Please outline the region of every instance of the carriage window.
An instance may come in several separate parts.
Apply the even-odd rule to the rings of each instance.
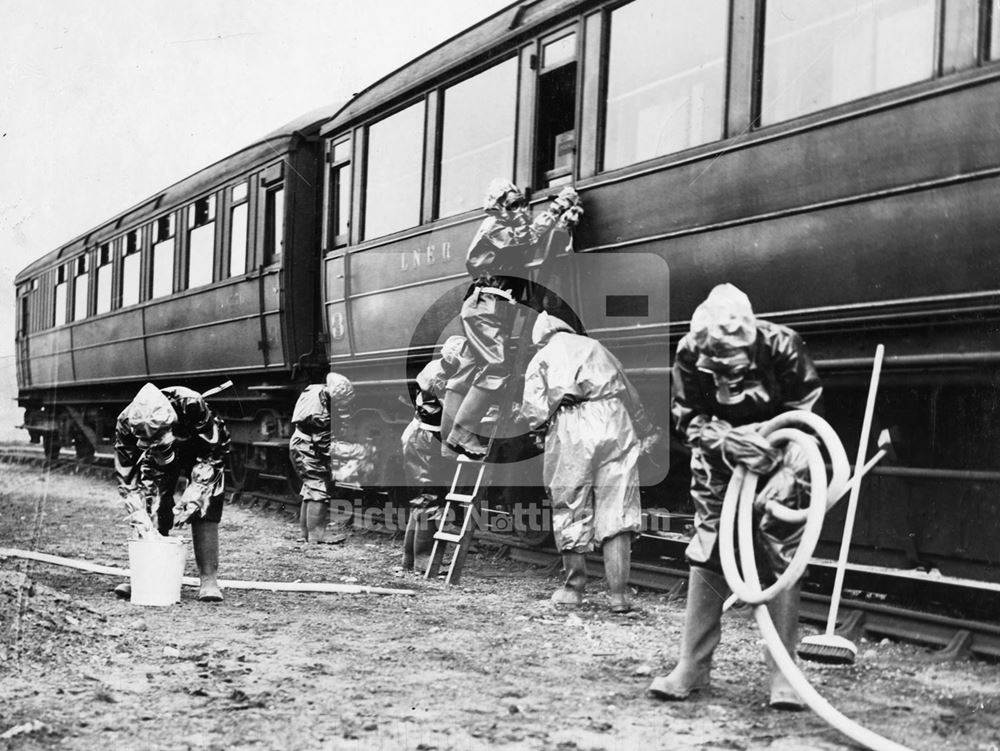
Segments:
[[[212,283],[213,265],[215,250],[215,229],[216,207],[215,196],[208,196],[197,201],[189,207],[188,218],[188,288],[193,288]]]
[[[99,246],[97,260],[98,264],[95,281],[96,287],[95,293],[96,299],[95,315],[110,312],[112,305],[112,260],[111,247],[109,243]]]
[[[152,292],[151,299],[169,295],[173,292],[174,250],[174,223],[172,215],[168,215],[157,220],[153,225],[152,270]]]
[[[271,189],[266,192],[265,203],[265,232],[264,265],[268,265],[279,259],[283,251],[284,239],[284,189],[280,188]]]
[[[138,303],[140,299],[140,273],[141,245],[139,239],[139,230],[135,230],[125,235],[125,246],[123,250],[122,269],[122,293],[121,306],[125,307]]]
[[[368,156],[366,176],[364,238],[376,237],[419,224],[423,149],[424,104],[418,103],[369,127]]]
[[[232,187],[231,192],[230,225],[229,234],[230,238],[229,277],[241,276],[246,272],[247,262],[249,207],[248,200],[248,183],[244,182]]]
[[[773,0],[766,5],[761,116],[762,124],[770,124],[914,82],[931,78],[934,72],[937,0],[873,0],[863,3],[831,3],[827,0]]]
[[[88,255],[83,255],[74,261],[73,264],[75,270],[74,279],[74,304],[73,321],[81,320],[87,317],[89,296]]]
[[[611,13],[604,153],[604,168],[609,170],[723,138],[728,30],[728,0],[714,0],[692,3],[681,0],[637,0]]]
[[[330,247],[345,245],[349,240],[351,184],[351,140],[347,138],[331,145],[329,156],[329,194],[328,243]]]
[[[68,286],[66,265],[58,266],[54,296],[54,302],[55,306],[54,315],[54,326],[64,325],[67,321],[67,296]]]
[[[445,217],[478,207],[481,203],[483,189],[495,177],[513,178],[514,140],[516,106],[517,62],[512,59],[445,90],[440,173],[440,192],[438,216]]]
[[[537,103],[537,170],[536,179],[538,184],[546,187],[567,183],[572,180],[576,148],[575,124],[576,104],[576,34],[571,32],[556,36],[542,42],[540,72],[538,82]]]

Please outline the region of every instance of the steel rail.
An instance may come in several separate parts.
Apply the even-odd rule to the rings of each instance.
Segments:
[[[993,660],[1000,660],[1000,627],[994,623],[917,611],[899,606],[851,598],[842,602],[842,629],[851,629],[855,638],[865,635],[870,639],[886,637],[940,650],[933,656],[938,659],[951,659],[974,655]],[[0,447],[0,463],[18,463],[50,471],[111,477],[113,472],[112,456],[98,454],[92,464],[82,464],[70,459],[46,460],[40,447]],[[683,563],[654,563],[633,561],[628,582],[637,587],[680,595],[687,583],[688,569]],[[556,550],[534,547],[520,541],[513,532],[506,534],[479,530],[476,536],[477,543],[508,547],[512,559],[537,566],[554,566],[562,559]],[[299,507],[298,499],[286,493],[269,493],[261,491],[233,491],[231,501],[252,508],[279,508],[284,511]],[[801,598],[800,618],[805,621],[821,625],[825,622],[830,602],[829,596],[803,591]],[[969,591],[993,591],[997,588],[989,583],[924,575],[917,582],[945,584]],[[914,573],[879,567],[877,573],[887,581],[914,581]],[[388,531],[369,523],[375,515],[355,512],[351,521],[357,528],[382,532]],[[587,559],[589,575],[600,577],[604,575],[603,561],[599,555],[589,555]],[[822,566],[823,561],[813,561]]]

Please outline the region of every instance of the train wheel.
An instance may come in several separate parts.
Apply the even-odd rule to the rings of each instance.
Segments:
[[[234,490],[239,491],[251,491],[256,489],[258,482],[259,470],[251,465],[252,447],[247,444],[234,444],[230,456],[230,471],[232,478]]]
[[[88,440],[86,436],[81,433],[78,433],[73,436],[73,442],[75,454],[77,461],[83,463],[92,463],[96,454],[96,450],[93,444]]]
[[[521,513],[515,513],[513,517],[513,531],[518,540],[531,547],[542,547],[552,539],[551,509],[546,505],[541,505]]]

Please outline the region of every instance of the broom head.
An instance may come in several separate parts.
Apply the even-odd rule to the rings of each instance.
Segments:
[[[829,664],[853,664],[857,654],[857,647],[849,639],[833,634],[821,634],[813,636],[809,636],[802,639],[797,650],[798,656],[805,660]]]

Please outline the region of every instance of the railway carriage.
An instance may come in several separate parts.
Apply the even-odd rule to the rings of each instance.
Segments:
[[[566,183],[578,189],[587,211],[568,251],[558,250],[547,266],[545,285],[577,311],[585,328],[620,356],[661,425],[669,423],[669,357],[698,302],[721,280],[745,289],[760,316],[793,326],[804,336],[824,378],[826,413],[853,453],[876,343],[888,350],[875,428],[897,425],[903,438],[897,464],[877,468],[864,487],[852,560],[999,582],[996,560],[998,454],[996,425],[1000,355],[1000,269],[994,247],[1000,234],[1000,11],[988,0],[874,0],[864,4],[822,1],[542,0],[515,3],[377,82],[306,129],[282,136],[280,153],[257,148],[218,163],[40,260],[18,275],[20,396],[30,431],[107,435],[106,417],[146,378],[207,384],[221,374],[241,376],[235,396],[224,403],[246,460],[266,474],[279,473],[292,394],[326,365],[346,373],[358,386],[359,431],[382,447],[384,483],[391,486],[390,456],[410,412],[406,381],[457,326],[458,307],[467,285],[463,256],[481,217],[481,192],[492,177],[510,177],[541,207]],[[688,508],[684,451],[678,446],[669,474],[644,487],[644,504],[681,523]],[[210,198],[216,244],[210,284],[192,289],[189,235],[206,215],[199,202]],[[230,274],[230,229],[236,183],[248,185],[247,274]],[[268,257],[278,213],[266,199],[275,183],[284,188],[284,252]],[[159,249],[173,237],[172,287],[159,286]],[[834,513],[819,551],[833,557],[842,517]],[[125,296],[129,272],[139,280],[136,299]]]

